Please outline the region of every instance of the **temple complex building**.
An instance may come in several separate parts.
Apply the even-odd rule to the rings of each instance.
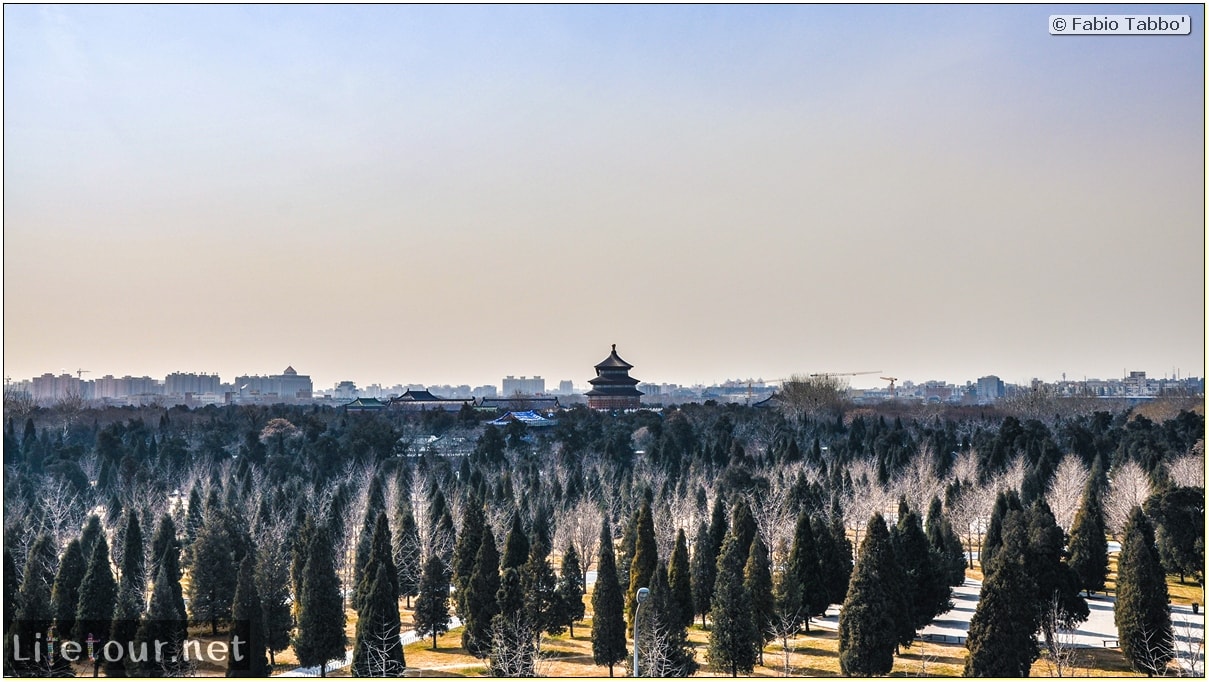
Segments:
[[[591,409],[612,410],[636,409],[640,407],[640,398],[644,394],[635,387],[640,380],[629,376],[629,370],[634,367],[618,356],[614,343],[610,356],[595,366],[597,376],[589,381],[593,388],[585,394],[588,399],[588,404]]]

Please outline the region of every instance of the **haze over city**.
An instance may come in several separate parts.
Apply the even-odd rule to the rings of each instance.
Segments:
[[[269,374],[291,365],[325,388],[338,381],[479,384],[525,374],[584,384],[613,342],[642,381],[688,384],[816,372],[882,371],[891,376],[964,382],[992,373],[1010,381],[1121,377],[1127,371],[1205,375],[1204,7],[1145,5],[1146,14],[1192,14],[1192,35],[1179,37],[1050,36],[1042,6],[9,6],[5,18],[4,370],[15,379],[62,371],[162,376],[175,371]],[[1078,6],[1079,13],[1131,9]],[[852,384],[883,385],[875,374]]]

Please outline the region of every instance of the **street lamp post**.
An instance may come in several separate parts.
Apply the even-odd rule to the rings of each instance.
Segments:
[[[649,589],[645,587],[640,587],[636,594],[636,598],[637,604],[635,609],[634,622],[634,649],[633,672],[633,677],[639,677],[639,622],[638,615],[642,604],[649,597]]]

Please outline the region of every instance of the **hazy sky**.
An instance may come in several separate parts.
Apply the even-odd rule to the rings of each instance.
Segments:
[[[613,342],[642,381],[690,383],[807,372],[879,370],[894,377],[962,382],[993,372],[1008,381],[1118,376],[1125,370],[1205,374],[1205,44],[1202,6],[1144,6],[1145,13],[1192,14],[1193,34],[1181,37],[1055,37],[1047,32],[1050,13],[1093,13],[1089,6],[8,6],[4,8],[4,372],[15,379],[63,370],[162,377],[170,371],[270,374],[292,365],[323,389],[338,381],[496,384],[507,373],[586,382]]]

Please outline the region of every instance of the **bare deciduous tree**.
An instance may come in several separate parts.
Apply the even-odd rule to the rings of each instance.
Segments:
[[[1082,498],[1082,493],[1090,476],[1089,470],[1079,457],[1071,452],[1063,457],[1055,471],[1046,499],[1057,523],[1065,532],[1069,532]]]
[[[1172,460],[1167,466],[1167,473],[1172,482],[1177,486],[1184,487],[1205,487],[1205,470],[1204,441],[1200,438],[1190,452]]]
[[[1142,506],[1151,493],[1149,478],[1141,466],[1130,459],[1113,468],[1109,473],[1109,487],[1104,503],[1105,518],[1107,530],[1116,536],[1123,531],[1131,511],[1135,506]]]

